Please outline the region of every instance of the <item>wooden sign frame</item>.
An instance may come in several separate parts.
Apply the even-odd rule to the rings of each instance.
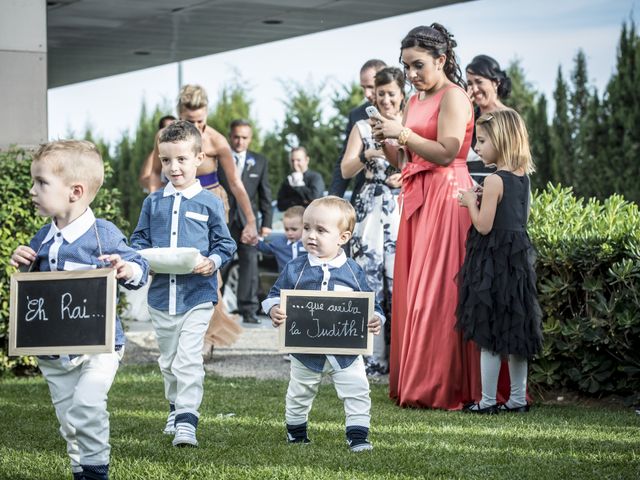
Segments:
[[[337,348],[286,346],[286,330],[289,324],[289,318],[279,328],[279,351],[282,353],[303,353],[357,355],[361,354],[369,356],[373,354],[373,334],[367,330],[367,344],[366,348]],[[347,299],[352,298],[364,298],[368,299],[367,306],[368,310],[365,317],[367,321],[375,313],[374,306],[374,302],[375,296],[374,292],[346,291],[331,291],[301,290],[283,289],[281,292],[281,303],[280,307],[286,312],[287,308],[287,301],[289,297],[306,297],[343,298]]]
[[[88,270],[66,271],[32,272],[16,272],[11,276],[10,295],[9,340],[9,356],[28,355],[90,354],[113,352],[115,347],[115,328],[117,293],[117,287],[116,270],[112,268],[100,268]],[[106,297],[105,326],[105,344],[26,347],[17,346],[19,324],[18,319],[18,306],[19,290],[22,283],[35,281],[78,280],[106,277],[106,287],[104,293]]]

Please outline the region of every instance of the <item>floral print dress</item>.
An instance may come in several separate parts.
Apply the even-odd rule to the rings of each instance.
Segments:
[[[398,203],[399,189],[389,187],[386,182],[388,177],[400,171],[390,164],[384,156],[370,158],[365,164],[365,183],[355,200],[356,222],[351,243],[352,258],[363,268],[369,285],[376,294],[376,299],[382,307],[386,316],[385,335],[374,336],[374,354],[367,360],[370,366],[369,373],[388,373],[388,336],[391,318],[391,302],[395,252],[400,216],[400,211]],[[365,149],[376,148],[368,120],[362,120],[356,123]]]

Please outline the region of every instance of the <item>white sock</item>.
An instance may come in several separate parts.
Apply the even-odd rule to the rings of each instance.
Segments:
[[[496,405],[496,396],[498,379],[501,363],[501,356],[493,352],[483,349],[482,349],[480,358],[481,362],[482,399],[479,405],[480,408],[487,408]]]
[[[507,408],[515,408],[527,405],[526,396],[527,372],[528,368],[528,363],[526,358],[521,357],[514,355],[509,355],[509,362],[508,360],[511,388],[510,393],[510,397],[506,404]]]

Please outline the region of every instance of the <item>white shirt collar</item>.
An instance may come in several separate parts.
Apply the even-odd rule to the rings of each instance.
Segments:
[[[315,255],[308,254],[308,260],[311,266],[322,266],[326,264],[331,267],[337,268],[342,266],[347,262],[347,258],[344,250],[341,250],[340,254],[333,259],[329,261],[325,261],[318,259]]]
[[[242,160],[246,159],[247,153],[246,149],[245,151],[239,152],[234,151],[233,153],[234,157],[238,158],[238,159]]]
[[[202,189],[200,182],[197,178],[195,183],[189,187],[183,190],[179,191],[174,187],[172,183],[169,182],[165,187],[163,193],[163,197],[174,195],[178,192],[188,199],[192,198],[199,193]]]
[[[50,228],[42,244],[47,242],[58,233],[61,233],[63,238],[69,243],[72,243],[83,235],[92,227],[96,220],[94,214],[89,206],[82,215],[60,230],[52,219],[50,226]]]

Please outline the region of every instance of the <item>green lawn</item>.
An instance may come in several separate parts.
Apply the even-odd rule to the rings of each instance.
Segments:
[[[207,377],[198,435],[200,449],[176,449],[171,446],[171,437],[161,435],[166,415],[160,374],[154,367],[122,367],[111,391],[109,406],[111,417],[111,479],[333,479],[432,478],[491,479],[640,479],[640,418],[631,411],[569,406],[538,406],[526,415],[475,416],[452,412],[399,409],[388,400],[385,385],[372,385],[373,415],[371,439],[375,446],[374,451],[353,454],[348,451],[344,437],[343,410],[331,385],[323,385],[311,413],[309,432],[312,443],[307,445],[287,445],[284,440],[284,398],[287,382]],[[47,479],[70,478],[64,444],[57,432],[57,425],[45,383],[42,378],[16,379],[0,379],[0,479]]]

